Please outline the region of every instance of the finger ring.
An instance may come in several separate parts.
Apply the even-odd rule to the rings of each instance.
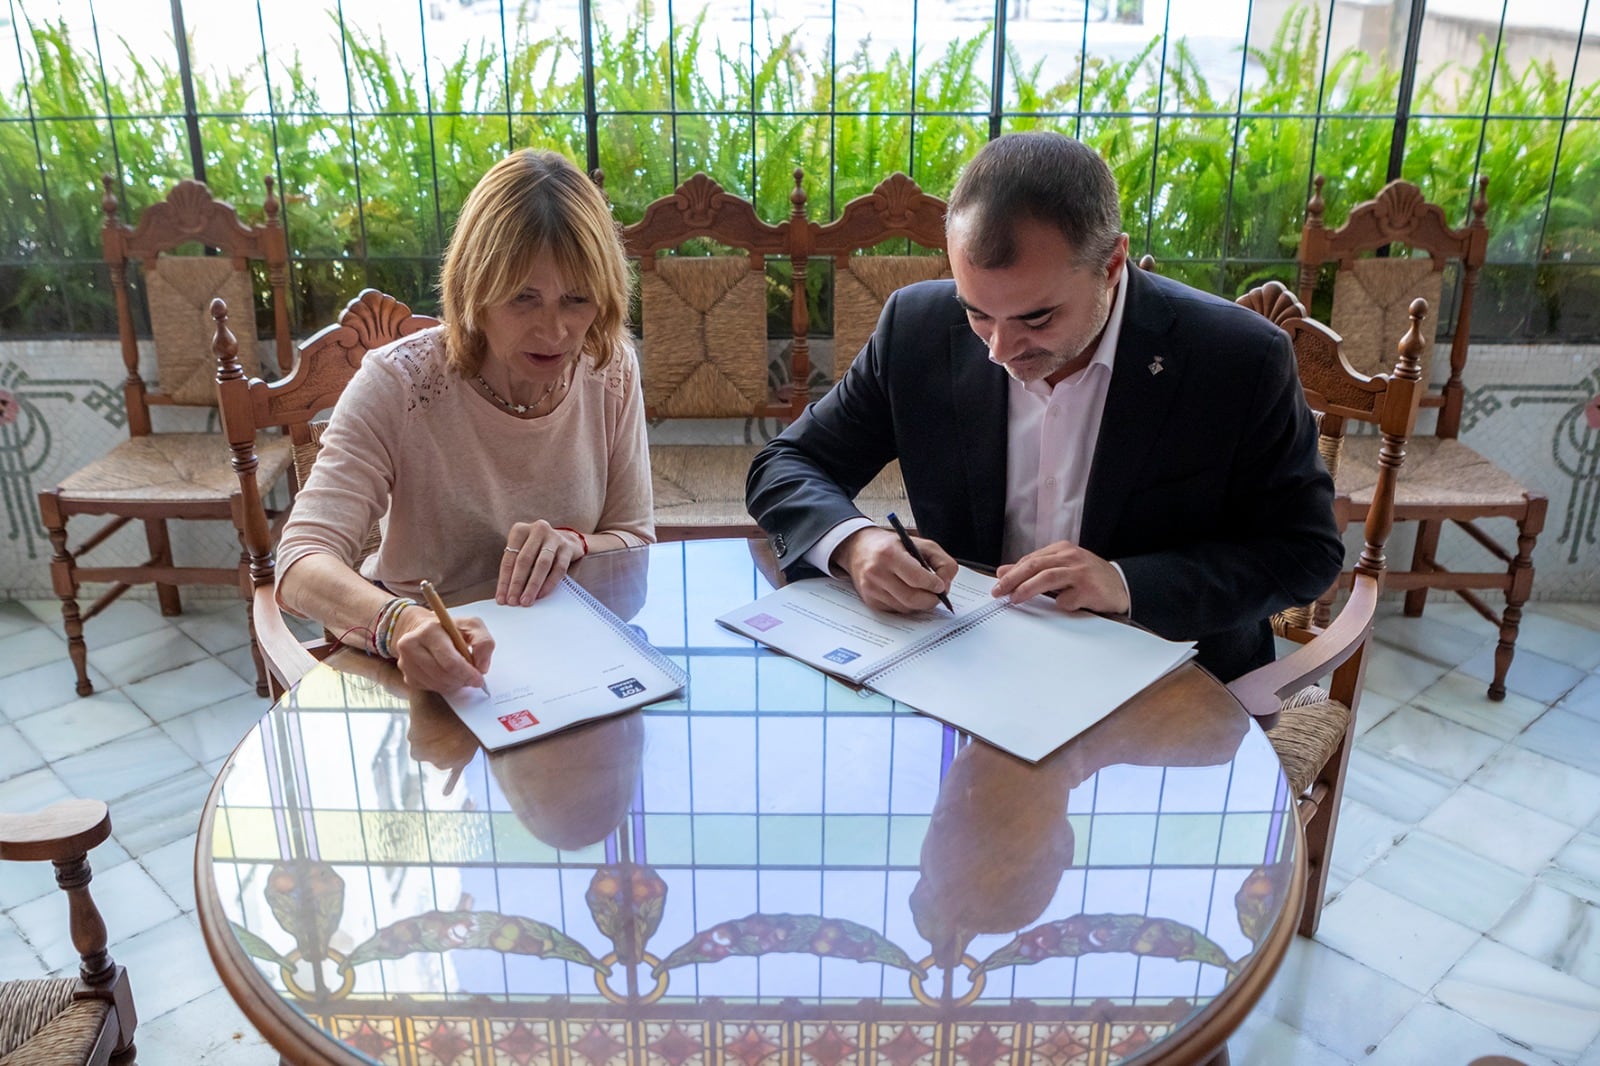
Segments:
[[[507,554],[516,555],[519,553],[520,549],[508,546],[503,549],[503,552]]]
[[[540,550],[541,555],[548,552],[553,554],[556,550],[553,546],[547,545]]]

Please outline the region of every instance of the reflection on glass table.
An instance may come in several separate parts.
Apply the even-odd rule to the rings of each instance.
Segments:
[[[718,627],[712,618],[769,590],[772,570],[759,542],[683,542],[587,560],[574,576],[690,674],[684,697],[488,756],[436,695],[408,691],[390,666],[346,652],[304,679],[237,748],[214,791],[201,837],[202,924],[225,982],[270,1040],[283,1005],[330,1039],[311,1046],[328,1061],[431,1062],[988,1062],[992,1060],[1109,1063],[1170,1051],[1191,1055],[1219,1047],[1276,969],[1299,907],[1298,824],[1270,744],[1219,684],[1189,664],[1039,764],[1028,764],[873,694],[864,694]]]

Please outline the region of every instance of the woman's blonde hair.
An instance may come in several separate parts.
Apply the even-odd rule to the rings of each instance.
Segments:
[[[626,323],[630,278],[619,230],[597,185],[570,161],[556,152],[525,149],[497,162],[473,188],[456,222],[444,256],[439,285],[445,322],[448,361],[459,373],[469,376],[479,373],[488,351],[481,318],[487,308],[510,300],[527,281],[536,258],[549,251],[565,282],[586,294],[598,311],[584,341],[584,349],[599,368],[632,344]]]

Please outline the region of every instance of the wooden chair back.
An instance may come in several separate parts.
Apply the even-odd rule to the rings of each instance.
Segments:
[[[324,413],[332,408],[359,368],[367,352],[438,323],[436,318],[414,314],[404,302],[369,288],[350,301],[336,321],[301,344],[292,375],[271,383],[246,374],[239,358],[239,345],[228,324],[228,308],[223,300],[213,300],[210,311],[214,323],[215,383],[223,431],[240,485],[234,519],[247,554],[250,586],[241,590],[252,602],[251,617],[253,633],[277,696],[333,645],[325,641],[306,647],[291,633],[276,603],[272,532],[256,476],[256,434],[265,429],[282,429],[293,441],[295,480],[303,485],[319,450]],[[368,547],[375,547],[375,530]]]
[[[1401,180],[1390,182],[1372,199],[1356,205],[1342,225],[1329,230],[1324,222],[1323,176],[1317,175],[1298,250],[1298,298],[1309,308],[1325,264],[1335,265],[1330,325],[1342,337],[1347,358],[1355,369],[1371,376],[1389,369],[1389,340],[1404,330],[1412,301],[1421,297],[1434,309],[1442,306],[1444,271],[1453,264],[1459,271],[1460,294],[1449,358],[1449,375],[1440,390],[1425,395],[1421,406],[1439,409],[1435,434],[1452,439],[1459,433],[1464,393],[1462,377],[1467,358],[1472,308],[1478,277],[1487,254],[1487,177],[1480,177],[1468,224],[1453,229],[1442,207],[1427,201],[1416,184]],[[1423,334],[1421,365],[1424,382],[1431,381],[1430,368],[1438,319],[1436,315],[1432,327]]]
[[[768,257],[789,257],[788,223],[774,225],[760,220],[750,202],[728,191],[703,173],[696,173],[671,194],[650,203],[639,220],[622,228],[625,248],[639,269],[641,369],[648,418],[790,417],[798,411],[788,399],[776,396],[769,380],[766,265]]]
[[[130,433],[138,437],[151,433],[150,405],[215,405],[210,343],[209,303],[214,296],[227,300],[249,325],[248,337],[255,337],[255,303],[251,261],[264,262],[271,290],[276,360],[280,374],[289,372],[293,354],[289,323],[287,246],[272,177],[265,177],[264,222],[258,225],[244,225],[230,203],[213,198],[205,183],[188,178],[177,183],[164,200],[145,209],[134,227],[120,220],[113,176],[104,174],[102,250],[111,275],[125,372],[124,390]],[[129,288],[129,263],[139,263],[156,355],[159,390],[152,390],[140,375],[138,343]],[[258,363],[253,343],[240,356],[253,374]],[[174,254],[197,244],[217,254]]]
[[[1228,686],[1248,711],[1263,721],[1299,802],[1299,813],[1305,829],[1309,879],[1300,932],[1312,936],[1319,921],[1331,858],[1332,842],[1364,679],[1366,656],[1386,566],[1384,548],[1393,526],[1395,494],[1406,441],[1413,432],[1424,387],[1420,364],[1427,304],[1418,298],[1409,309],[1407,329],[1398,346],[1398,360],[1390,372],[1367,376],[1346,360],[1338,334],[1306,316],[1298,300],[1280,283],[1270,282],[1241,296],[1238,302],[1275,322],[1290,335],[1306,400],[1319,417],[1319,450],[1335,452],[1349,420],[1373,424],[1381,437],[1378,483],[1366,516],[1365,543],[1355,567],[1351,594],[1329,625],[1317,626],[1308,614],[1289,616],[1286,637],[1302,645],[1289,655],[1238,678]],[[1326,689],[1312,684],[1326,678]]]
[[[813,225],[811,254],[833,261],[833,312],[834,380],[839,378],[864,347],[891,292],[916,282],[951,277],[945,242],[945,201],[924,192],[907,174],[897,171],[867,194],[851,200],[831,223]],[[897,239],[921,247],[925,254],[863,254]]]

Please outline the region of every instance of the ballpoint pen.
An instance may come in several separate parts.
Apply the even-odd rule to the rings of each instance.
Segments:
[[[918,550],[907,531],[895,513],[891,512],[887,515],[887,519],[899,538],[902,545],[911,557],[919,564],[931,572],[937,573]],[[944,607],[954,613],[953,605],[945,593],[941,592],[936,594]]]
[[[434,611],[444,630],[451,639],[456,649],[469,664],[475,665],[470,648],[448,612],[442,600],[430,581],[424,580],[418,585],[430,608]],[[486,697],[490,696],[486,681],[479,686]]]

